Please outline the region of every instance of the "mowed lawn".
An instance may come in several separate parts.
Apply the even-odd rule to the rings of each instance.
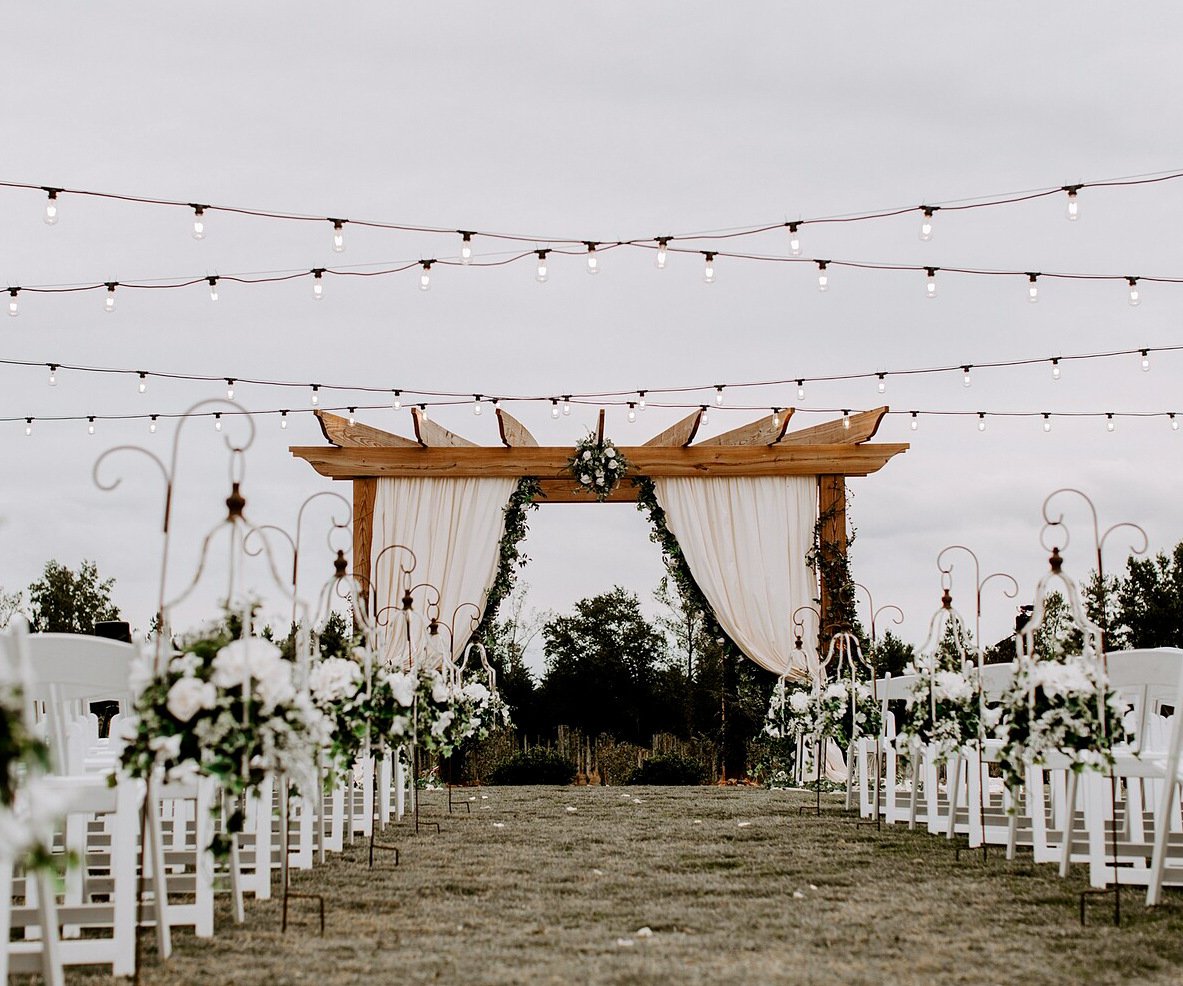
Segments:
[[[145,984],[398,983],[513,984],[924,984],[1183,983],[1183,893],[1148,911],[1135,889],[1123,895],[1123,927],[1113,928],[1109,901],[1093,903],[1088,928],[1079,926],[1077,894],[1086,886],[1082,867],[1062,881],[1052,867],[973,854],[957,861],[947,840],[897,827],[860,826],[839,811],[840,798],[827,795],[823,817],[798,814],[812,795],[748,788],[458,788],[455,803],[471,799],[472,812],[447,815],[443,792],[425,793],[422,818],[441,821],[442,833],[394,825],[382,838],[401,847],[401,865],[369,869],[364,841],[310,872],[295,873],[294,888],[326,895],[327,931],[319,937],[310,901],[292,901],[296,926],[281,934],[279,900],[247,902],[247,924],[235,927],[222,900],[217,936],[205,942],[179,932],[173,959],[160,963],[145,937]],[[74,969],[68,982],[111,981]]]

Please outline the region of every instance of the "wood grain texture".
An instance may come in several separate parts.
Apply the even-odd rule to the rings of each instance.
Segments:
[[[371,596],[370,585],[374,514],[376,500],[377,478],[361,478],[353,480],[353,519],[354,527],[353,574],[357,576],[365,592],[363,603],[368,607]]]
[[[538,442],[525,426],[502,408],[497,408],[497,416],[501,440],[506,447],[538,447]]]
[[[432,421],[418,407],[412,407],[412,418],[418,443],[421,447],[440,448],[478,448],[477,444],[457,435],[440,425]]]
[[[716,445],[735,446],[773,445],[780,442],[784,437],[794,410],[790,408],[782,410],[778,415],[771,414],[763,418],[727,432],[705,439],[698,443],[699,446]]]
[[[644,447],[684,447],[690,445],[698,431],[702,413],[700,408],[644,443]]]
[[[782,444],[803,445],[838,444],[855,444],[869,441],[876,433],[883,418],[889,409],[886,405],[872,410],[850,414],[850,428],[845,428],[841,419],[824,423],[787,434],[783,437]]]
[[[537,502],[550,504],[595,503],[596,499],[592,494],[579,488],[571,477],[560,479],[548,479],[539,481],[540,495]],[[604,502],[621,503],[637,502],[637,490],[627,477],[606,497]]]
[[[416,441],[357,422],[350,426],[347,418],[318,409],[315,414],[326,440],[340,447],[420,447]]]
[[[841,475],[819,475],[819,517],[823,519],[820,533],[822,545],[831,545],[836,554],[845,556],[848,548],[845,477]],[[821,628],[833,630],[832,592],[835,587],[828,586],[822,577],[820,586],[821,614]]]

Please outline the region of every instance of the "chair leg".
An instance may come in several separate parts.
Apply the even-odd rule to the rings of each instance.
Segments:
[[[167,876],[164,860],[164,847],[160,813],[160,805],[153,782],[149,780],[145,794],[144,809],[147,813],[147,830],[152,872],[151,877],[154,900],[153,908],[155,918],[158,950],[162,960],[171,957],[171,928],[168,897]]]
[[[1079,775],[1074,771],[1068,771],[1066,787],[1065,809],[1062,826],[1063,834],[1059,874],[1062,878],[1068,876],[1071,859],[1071,850],[1075,827],[1075,820]]]
[[[42,868],[37,873],[35,880],[37,886],[38,908],[41,924],[40,929],[41,939],[42,975],[47,986],[64,986],[64,980],[57,913],[55,891],[51,876]]]

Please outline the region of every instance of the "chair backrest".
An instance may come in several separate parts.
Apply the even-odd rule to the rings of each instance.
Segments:
[[[984,697],[987,702],[999,700],[1014,677],[1014,662],[995,664],[986,664],[981,667],[981,681]]]
[[[1183,649],[1168,647],[1107,652],[1105,656],[1110,684],[1132,707],[1134,722],[1135,748],[1140,750],[1150,732],[1149,723],[1150,717],[1160,713],[1162,706],[1169,705],[1176,713],[1183,702]]]

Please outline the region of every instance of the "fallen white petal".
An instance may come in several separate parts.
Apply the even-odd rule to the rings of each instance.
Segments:
[[[805,895],[799,891],[793,891],[793,899],[804,899]]]
[[[630,947],[635,945],[635,941],[631,938],[625,938],[621,937],[616,939],[616,945],[622,947]]]
[[[504,828],[504,823],[499,822],[496,822],[492,823],[494,828]]]
[[[737,827],[742,828],[750,827],[752,823],[748,821],[740,821],[737,823]]]
[[[486,805],[481,805],[479,810],[490,810],[490,806]]]
[[[481,800],[488,800],[489,798],[489,796],[485,795],[481,795]]]
[[[643,803],[641,799],[635,798],[633,800],[633,804],[641,804]]]
[[[647,926],[643,926],[634,933],[636,938],[653,938],[654,932]]]
[[[592,871],[594,875],[604,875],[604,871],[601,870],[601,869],[595,868]]]
[[[579,810],[575,807],[571,806],[566,806],[566,812],[571,813],[575,813]]]
[[[812,890],[819,890],[818,886],[813,884],[809,884],[809,889]]]
[[[700,819],[694,819],[693,824],[699,825],[703,824],[702,820]]]

